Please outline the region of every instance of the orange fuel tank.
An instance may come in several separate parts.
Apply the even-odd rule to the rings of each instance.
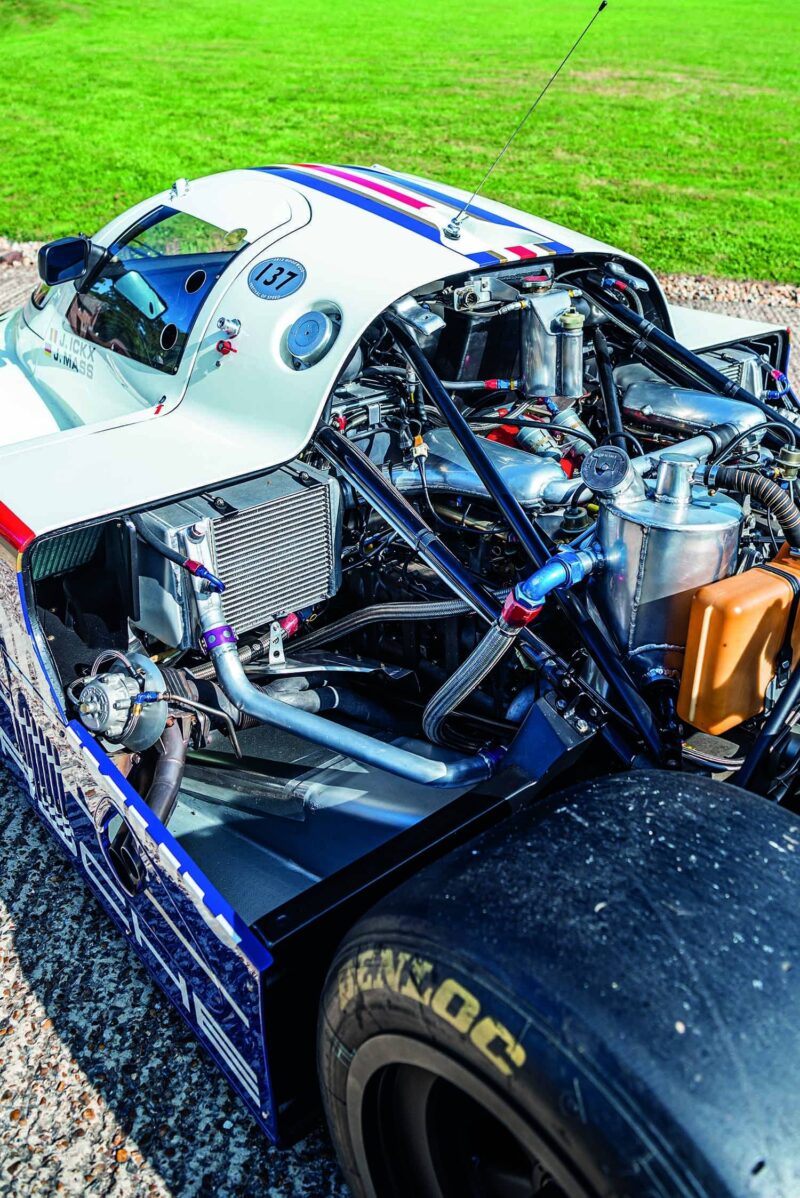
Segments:
[[[721,734],[763,710],[768,686],[776,672],[779,656],[786,639],[789,620],[796,614],[795,592],[800,590],[800,560],[791,557],[786,545],[766,569],[758,566],[701,588],[693,597],[678,704],[679,717],[695,728],[713,735]],[[800,658],[800,622],[795,618],[792,638],[793,664]]]

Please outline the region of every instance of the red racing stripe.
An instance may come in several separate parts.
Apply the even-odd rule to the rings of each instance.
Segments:
[[[374,180],[364,178],[349,172],[337,168],[310,164],[297,164],[298,169],[315,171],[355,183],[365,188],[406,204],[417,210],[433,206],[416,197],[389,187]]]
[[[538,250],[525,246],[515,245],[513,246],[506,247],[507,251],[515,254],[524,259],[535,258],[540,256]]]

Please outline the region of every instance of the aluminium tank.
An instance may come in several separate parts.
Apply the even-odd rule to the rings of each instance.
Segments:
[[[676,676],[681,672],[693,596],[700,587],[728,576],[735,571],[743,512],[741,506],[729,497],[692,485],[691,478],[698,462],[674,452],[661,457],[655,488],[647,488],[632,470],[614,494],[601,495],[597,534],[605,559],[605,567],[595,583],[594,596],[620,648],[651,680]]]

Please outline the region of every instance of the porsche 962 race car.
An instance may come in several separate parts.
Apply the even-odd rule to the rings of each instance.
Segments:
[[[232,171],[176,185],[115,218],[95,236],[61,238],[40,250],[41,283],[24,306],[0,319],[2,422],[0,429],[0,742],[40,818],[269,1136],[284,1143],[308,1126],[320,1094],[345,1175],[355,1195],[727,1196],[800,1194],[795,1119],[799,1083],[798,852],[800,511],[800,404],[787,383],[787,330],[669,307],[652,271],[628,254],[520,210],[388,169],[307,164]]]

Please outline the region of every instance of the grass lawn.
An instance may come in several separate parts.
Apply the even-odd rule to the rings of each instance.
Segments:
[[[171,0],[0,0],[0,233],[23,240],[93,230],[115,212],[173,181],[235,166],[297,161],[377,162],[467,186],[473,184],[596,6],[595,0],[266,0]],[[800,239],[800,80],[792,47],[797,44],[796,10],[773,0],[613,0],[490,182],[488,193],[632,250],[660,270],[800,281],[796,249]]]

